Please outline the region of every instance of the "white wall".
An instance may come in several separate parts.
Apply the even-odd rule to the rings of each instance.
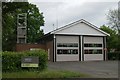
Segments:
[[[89,26],[84,23],[80,23],[78,24],[77,24],[73,26],[67,28],[59,31],[54,34],[67,34],[80,35],[95,35],[100,36],[104,36],[106,35],[97,30]]]

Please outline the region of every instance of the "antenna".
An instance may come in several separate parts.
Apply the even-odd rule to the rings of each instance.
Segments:
[[[55,29],[54,24],[51,25],[53,25],[53,33]]]
[[[56,30],[58,27],[58,5],[56,8]]]

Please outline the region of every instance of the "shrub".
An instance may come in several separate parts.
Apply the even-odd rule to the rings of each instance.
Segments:
[[[120,53],[115,52],[117,53],[114,52],[111,52],[109,53],[108,54],[108,60],[118,60],[119,59],[120,61]]]
[[[29,71],[36,70],[38,71],[39,69],[39,71],[45,69],[47,66],[47,53],[43,50],[39,50],[35,51],[31,51],[19,52],[3,52],[2,55],[2,71],[5,72],[13,72],[25,70]],[[22,68],[21,65],[21,58],[24,57],[28,57],[29,56],[38,56],[39,58],[39,67],[37,68]]]

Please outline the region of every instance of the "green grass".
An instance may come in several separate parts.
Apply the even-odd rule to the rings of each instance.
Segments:
[[[9,73],[11,72],[3,73],[3,78],[73,78],[78,77],[76,78],[80,77],[84,78],[82,77],[90,77],[88,75],[75,72],[67,71],[55,71],[45,70],[41,72],[30,72],[26,71],[20,72],[13,72]]]

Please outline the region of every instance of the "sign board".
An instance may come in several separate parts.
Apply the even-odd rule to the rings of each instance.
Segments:
[[[22,57],[21,60],[21,67],[39,67],[39,57],[32,56],[30,57]]]

